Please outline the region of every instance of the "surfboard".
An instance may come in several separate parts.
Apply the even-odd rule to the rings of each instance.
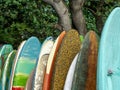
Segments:
[[[16,51],[14,50],[12,51],[11,51],[6,60],[5,64],[4,65],[4,69],[3,70],[1,83],[2,89],[0,90],[8,90],[8,87],[10,76],[12,65],[15,57]]]
[[[19,46],[14,60],[12,66],[11,74],[10,77],[9,86],[8,90],[12,90],[13,79],[15,71],[16,66],[18,59],[18,58],[23,47],[26,41],[22,41],[22,42]]]
[[[113,11],[112,11],[107,19],[103,29],[100,42],[100,46],[99,50],[98,59],[97,80],[97,90],[120,90],[120,84],[119,86],[120,80],[120,41],[119,43],[120,39],[120,17],[119,19],[120,15],[120,7],[115,8]]]
[[[64,90],[71,90],[73,78],[74,73],[77,60],[78,56],[78,53],[73,60],[71,65],[70,66],[69,70],[67,74],[66,80],[65,81]]]
[[[35,69],[34,69],[29,76],[29,78],[28,79],[24,90],[32,90],[33,86],[33,82],[35,71]]]
[[[6,45],[3,45],[0,51],[0,79],[1,81],[2,70],[4,66],[4,64],[8,56],[8,55],[13,49],[12,45],[8,44],[4,44]]]
[[[38,58],[40,50],[41,45],[39,41],[36,37],[32,37],[28,39],[24,45],[24,46],[21,51],[20,54],[19,58],[18,56],[18,61],[16,65],[15,72],[13,80],[12,90],[24,90],[27,80],[32,70],[35,68],[36,62]]]
[[[75,68],[75,70],[73,78],[71,90],[96,90],[96,79],[97,69],[96,71],[97,67],[97,63],[98,47],[98,41],[99,43],[98,35],[93,31],[89,31],[86,35],[84,41],[83,41],[81,49],[78,55],[77,62]]]
[[[46,70],[46,72],[44,78],[43,89],[41,90],[49,90],[50,88],[50,84],[52,71],[54,62],[55,62],[56,56],[57,53],[63,39],[66,32],[64,30],[58,37],[55,42],[48,58],[48,60]]]
[[[45,74],[46,66],[48,59],[48,57],[50,53],[54,43],[53,38],[54,37],[48,37],[44,42],[42,46],[41,50],[37,64],[35,74],[35,76],[33,82],[34,80],[33,85],[34,83],[33,87],[33,90],[42,90],[44,76]]]
[[[50,88],[52,89],[50,90],[63,90],[65,81],[67,74],[68,71],[72,61],[77,53],[79,52],[80,48],[80,41],[78,32],[75,30],[70,30],[68,31],[67,31],[63,40],[60,47],[58,52],[57,55],[54,65],[52,76],[52,80]]]

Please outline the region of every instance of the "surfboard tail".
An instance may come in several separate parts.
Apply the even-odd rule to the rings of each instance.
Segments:
[[[13,85],[12,90],[24,90],[24,87],[14,87]]]

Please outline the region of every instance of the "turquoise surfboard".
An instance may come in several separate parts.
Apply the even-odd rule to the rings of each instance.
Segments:
[[[0,90],[8,90],[8,87],[10,76],[12,66],[16,53],[16,51],[14,50],[12,51],[11,51],[6,60],[5,64],[4,65],[4,69],[3,70],[1,83],[2,89]]]
[[[106,23],[105,23],[101,37],[99,51],[98,57],[98,61],[97,78],[97,90],[120,90],[120,7],[118,7],[114,9],[111,13],[107,19]]]
[[[18,61],[16,67],[13,81],[12,90],[17,90],[24,89],[28,78],[30,73],[31,73],[31,71],[35,68],[36,62],[38,58],[41,46],[40,42],[39,41],[36,37],[32,37],[28,39],[25,44],[22,50],[18,59]]]
[[[1,79],[2,69],[3,69],[5,61],[6,61],[7,57],[9,54],[13,49],[12,45],[8,44],[4,44],[6,45],[3,45],[0,51],[0,81]]]

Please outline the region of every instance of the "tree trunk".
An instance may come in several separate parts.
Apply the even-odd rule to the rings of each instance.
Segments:
[[[82,10],[82,7],[84,3],[84,0],[70,0],[70,4],[72,16],[73,23],[76,28],[81,35],[85,35],[87,31],[86,29],[86,25],[85,21]]]
[[[66,31],[71,29],[72,27],[71,26],[71,22],[68,9],[65,5],[63,1],[61,0],[42,0],[44,1],[53,6],[53,7],[56,11],[58,15],[60,20],[60,24],[62,28],[60,29],[65,30],[66,30]]]

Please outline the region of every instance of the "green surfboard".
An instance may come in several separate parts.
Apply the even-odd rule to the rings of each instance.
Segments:
[[[3,45],[0,51],[0,81],[1,79],[2,72],[4,65],[4,64],[9,54],[13,49],[12,45],[8,44],[4,44],[6,45]]]
[[[15,57],[11,70],[12,68],[11,73],[9,82],[9,86],[8,90],[11,90],[12,89],[13,79],[15,71],[16,65],[17,64],[20,53],[23,48],[24,45],[26,41],[22,41],[22,42],[19,46]]]
[[[96,90],[96,75],[97,71],[96,73],[97,69],[97,60],[98,44],[98,37],[96,33],[92,31],[91,31],[87,33],[83,42],[82,45],[80,52],[79,52],[76,65],[73,78],[71,90]]]
[[[8,88],[10,77],[11,70],[13,63],[16,53],[16,51],[14,50],[11,52],[10,53],[8,56],[4,65],[4,69],[3,70],[1,83],[2,87],[2,90],[8,90]]]

